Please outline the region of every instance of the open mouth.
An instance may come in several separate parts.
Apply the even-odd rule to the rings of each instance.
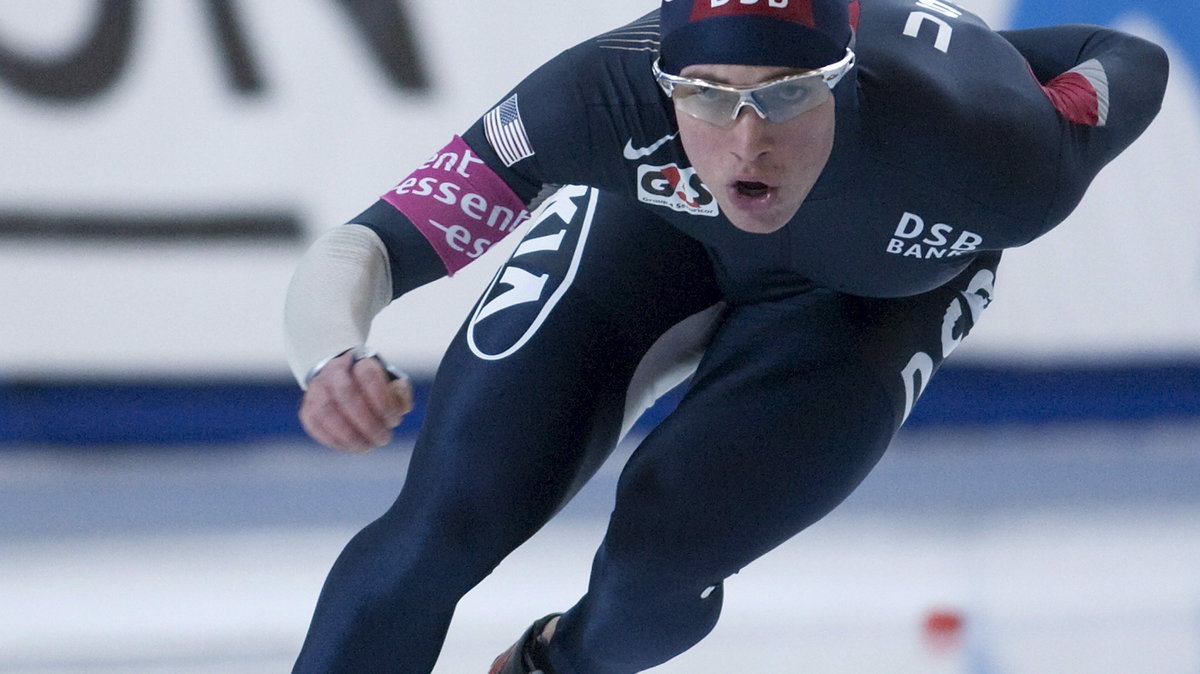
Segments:
[[[746,197],[755,198],[761,197],[767,195],[770,189],[768,185],[764,183],[756,181],[737,181],[734,186],[738,194]]]

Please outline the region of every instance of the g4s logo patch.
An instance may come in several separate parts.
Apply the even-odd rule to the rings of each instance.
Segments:
[[[678,212],[715,217],[720,213],[714,197],[698,176],[693,168],[681,168],[673,163],[663,166],[641,165],[638,170],[638,198],[642,203],[669,208]]]

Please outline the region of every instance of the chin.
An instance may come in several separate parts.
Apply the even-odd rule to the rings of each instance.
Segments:
[[[779,230],[787,223],[787,220],[776,222],[773,221],[767,222],[756,219],[741,219],[729,218],[734,227],[745,232],[757,234],[769,234]]]
[[[775,212],[747,212],[743,210],[730,208],[722,212],[734,227],[745,232],[757,234],[769,234],[777,231],[785,226],[798,211],[798,207],[793,209],[789,209],[787,213],[780,213],[775,209],[770,209]]]

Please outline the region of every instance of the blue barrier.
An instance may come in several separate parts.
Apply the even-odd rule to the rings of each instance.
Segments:
[[[301,392],[289,381],[165,381],[0,382],[0,445],[198,445],[299,440],[304,437],[296,416]],[[1200,362],[1079,366],[1022,367],[978,365],[946,365],[932,381],[908,420],[908,428],[966,425],[1077,422],[1131,422],[1200,418]],[[401,435],[413,435],[422,422],[428,382],[417,382],[417,407],[400,428]],[[640,421],[642,429],[651,426],[672,410],[681,394],[677,391],[664,397]]]

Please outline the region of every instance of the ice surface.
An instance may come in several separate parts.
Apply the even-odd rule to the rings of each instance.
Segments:
[[[860,490],[835,513],[728,581],[723,619],[708,640],[653,672],[680,674],[743,672],[967,674],[1196,674],[1200,669],[1200,433],[1195,425],[1123,427],[1014,427],[904,434]],[[309,445],[195,450],[6,450],[0,453],[0,673],[245,674],[289,671],[327,568],[349,536],[389,504],[405,475],[406,447],[398,446],[365,457],[336,455]],[[571,605],[583,590],[592,553],[602,534],[622,451],[563,513],[462,601],[436,673],[481,673],[533,618]],[[922,630],[931,610],[951,611],[966,619],[960,638],[938,646]]]

